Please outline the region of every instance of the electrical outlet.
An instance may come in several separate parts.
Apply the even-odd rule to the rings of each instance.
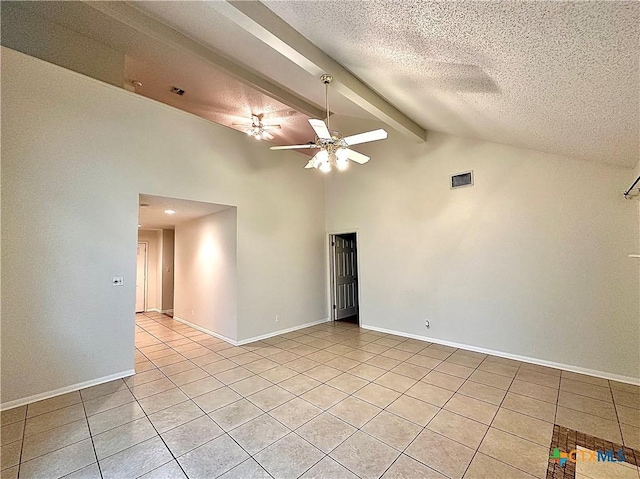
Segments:
[[[123,277],[113,277],[112,284],[114,286],[121,286],[124,284],[123,279]]]
[[[430,322],[429,320],[425,320],[425,326],[428,330],[430,327]]]
[[[280,316],[278,315],[276,315],[275,318],[276,323],[278,323],[280,320]]]

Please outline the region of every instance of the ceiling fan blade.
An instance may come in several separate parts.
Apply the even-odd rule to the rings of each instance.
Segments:
[[[299,149],[304,149],[319,148],[314,144],[304,144],[302,145],[292,145],[278,146],[274,146],[270,147],[270,150],[278,150]]]
[[[309,119],[308,121],[314,130],[316,134],[319,139],[332,139],[331,135],[324,121],[317,119]]]
[[[386,139],[388,135],[384,129],[379,129],[350,136],[343,138],[344,141],[350,146],[367,142],[379,140]]]
[[[363,164],[367,163],[370,159],[371,158],[358,152],[347,148],[346,150],[348,154],[347,158],[359,164]]]
[[[308,161],[304,168],[307,169],[314,168],[316,167],[315,164],[313,157],[312,159]]]
[[[232,126],[245,127],[250,127],[253,125],[250,123],[232,123]]]
[[[262,126],[263,130],[281,129],[281,125],[264,125]]]

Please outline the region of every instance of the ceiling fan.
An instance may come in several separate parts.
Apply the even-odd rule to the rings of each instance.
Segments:
[[[340,170],[344,170],[348,165],[349,160],[362,164],[370,161],[369,157],[349,148],[350,146],[388,138],[385,129],[379,129],[354,135],[343,137],[336,131],[329,130],[329,114],[328,87],[334,77],[324,73],[320,78],[325,85],[325,99],[327,114],[326,122],[319,119],[312,119],[308,120],[316,135],[315,140],[307,144],[297,145],[275,146],[270,147],[271,150],[302,149],[319,149],[320,151],[306,164],[305,168],[316,168],[326,173],[330,171],[333,165]]]
[[[233,123],[232,126],[244,127],[247,134],[257,139],[274,139],[273,135],[272,135],[269,130],[281,129],[281,126],[275,124],[269,125],[263,124],[263,114],[252,114],[251,117],[250,123]]]

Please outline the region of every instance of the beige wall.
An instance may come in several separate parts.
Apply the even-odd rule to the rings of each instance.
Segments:
[[[295,153],[267,151],[265,144],[246,140],[246,136],[152,101],[2,47],[2,306],[2,405],[127,372],[133,368],[135,281],[138,193],[143,193],[237,206],[237,340],[241,340],[327,317],[326,232],[359,230],[361,319],[367,325],[637,378],[640,361],[638,263],[626,257],[640,245],[637,203],[623,200],[620,192],[630,185],[631,171],[434,133],[426,144],[414,145],[392,131],[389,140],[358,148],[374,157],[369,164],[326,178],[326,201],[323,176],[302,169],[303,157]],[[476,186],[453,191],[448,188],[449,175],[470,169],[474,169]],[[336,126],[348,135],[377,125],[336,117]],[[112,276],[125,276],[125,286],[112,287]],[[425,330],[424,319],[431,319],[431,330]]]
[[[5,46],[111,84],[120,87],[124,87],[124,53],[113,49],[104,44],[47,19],[40,10],[39,2],[11,1],[0,2],[2,33],[0,43]]]
[[[237,340],[237,211],[235,207],[177,225],[175,233],[175,317],[182,319],[227,338]]]
[[[638,161],[633,174],[630,180],[629,187],[640,175],[640,161]],[[630,261],[634,261],[637,266],[638,276],[639,279],[638,284],[638,293],[640,297],[640,258],[635,258]],[[636,204],[639,224],[640,222],[640,195],[633,200]],[[631,254],[640,254],[640,238],[639,236],[637,247]],[[640,319],[640,304],[638,307],[638,316]],[[636,185],[637,188],[640,185]],[[628,187],[624,189],[626,190]]]
[[[2,404],[15,401],[130,371],[134,363],[134,320],[138,193],[142,193],[238,206],[238,313],[246,324],[239,332],[239,338],[263,334],[327,317],[324,233],[324,190],[322,178],[302,168],[304,161],[297,153],[271,153],[263,142],[247,141],[247,136],[145,98],[2,47],[2,209],[12,214],[2,216]],[[112,276],[125,276],[124,287],[111,286]],[[273,315],[281,313],[283,320],[276,326]]]
[[[639,236],[637,205],[624,199],[621,193],[629,184],[633,171],[484,142],[468,140],[431,132],[426,144],[413,144],[391,131],[389,140],[357,148],[374,158],[365,166],[352,165],[345,174],[330,175],[326,184],[327,224],[328,231],[359,231],[361,321],[366,325],[444,340],[638,379],[640,375],[640,330],[638,264],[627,256],[638,248]],[[476,186],[454,190],[449,189],[449,175],[473,169]],[[348,134],[378,125],[336,118],[336,127]],[[425,319],[431,320],[431,329],[425,328]]]
[[[175,230],[162,230],[162,267],[161,271],[162,289],[162,304],[160,309],[164,312],[173,312],[174,306],[174,260],[175,238]]]
[[[162,288],[162,260],[161,256],[163,251],[162,232],[155,230],[138,230],[138,242],[144,242],[148,243],[147,264],[147,310],[161,310]]]

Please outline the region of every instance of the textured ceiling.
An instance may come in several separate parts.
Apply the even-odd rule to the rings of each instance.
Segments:
[[[264,1],[274,12],[422,126],[430,129],[574,157],[628,166],[634,166],[639,159],[640,111],[640,2],[528,2],[520,1],[480,2],[374,1],[287,1]]]
[[[640,157],[640,2],[536,2],[514,1],[487,2],[373,1],[310,1],[288,0],[263,2],[272,10],[424,128],[573,157],[633,167]],[[168,47],[101,13],[82,2],[24,2],[55,20],[127,54],[127,80],[140,79],[145,86],[137,92],[227,125],[251,112],[270,111],[271,118],[287,127],[274,143],[307,142],[312,134],[303,115],[289,115],[290,109],[232,79],[205,62]],[[166,2],[131,2],[138,8],[201,43],[258,72],[317,104],[323,104],[323,90],[320,81],[218,13],[208,2],[195,1]],[[331,97],[332,112],[371,120],[371,115],[335,92]],[[168,85],[177,83],[188,92],[183,98],[168,93]]]
[[[139,219],[140,229],[175,229],[175,225],[194,219],[216,213],[231,208],[231,206],[187,200],[140,194],[139,199],[140,205],[148,205],[139,207]],[[168,215],[163,212],[168,209],[175,210],[175,215]]]

